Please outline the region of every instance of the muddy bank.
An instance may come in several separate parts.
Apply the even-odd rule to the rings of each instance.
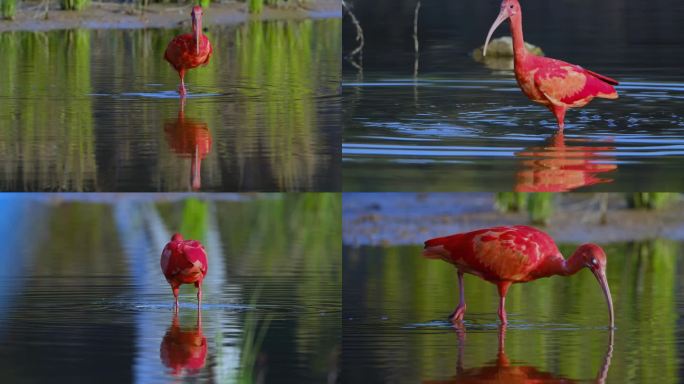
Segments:
[[[499,213],[494,208],[494,195],[485,193],[433,194],[390,193],[386,194],[345,194],[343,198],[343,241],[345,245],[388,245],[421,244],[429,238],[498,225],[530,224],[527,213]],[[613,242],[665,238],[684,241],[684,201],[677,201],[666,209],[655,211],[628,210],[622,194],[610,195],[605,216],[605,224],[601,224],[602,218],[598,196],[591,194],[576,194],[560,198],[547,227],[540,227],[562,243],[595,242],[601,244]]]
[[[44,10],[38,9],[35,4],[25,4],[17,13],[14,21],[0,20],[0,31],[39,31],[80,28],[89,29],[129,29],[152,28],[172,28],[185,24],[189,26],[191,5],[177,6],[157,4],[151,4],[142,11],[130,4],[110,3],[93,3],[89,8],[78,12],[50,9],[46,20]],[[241,2],[213,3],[204,13],[204,26],[237,24],[250,20],[275,20],[321,18],[341,18],[341,4],[339,0],[308,0],[298,7],[278,8],[265,7],[261,15],[249,15],[246,4]]]

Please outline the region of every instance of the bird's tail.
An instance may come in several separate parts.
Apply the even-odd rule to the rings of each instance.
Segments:
[[[445,247],[452,239],[454,235],[450,236],[435,238],[427,240],[424,244],[423,257],[434,259],[439,259],[448,258],[450,255],[450,253]]]

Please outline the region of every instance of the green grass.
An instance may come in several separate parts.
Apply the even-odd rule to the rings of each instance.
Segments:
[[[629,207],[635,209],[659,209],[664,207],[676,199],[678,195],[677,193],[651,192],[644,192],[640,193],[632,193],[626,194],[626,199]]]
[[[83,9],[89,5],[91,1],[87,0],[60,0],[60,5],[62,9],[67,10],[72,10],[79,11]]]
[[[8,20],[13,20],[16,13],[17,4],[17,0],[0,0],[1,6],[0,5],[0,10],[2,14],[2,18]]]

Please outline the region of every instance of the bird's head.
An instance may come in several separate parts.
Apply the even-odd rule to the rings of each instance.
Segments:
[[[172,237],[171,236],[171,241],[183,241],[183,237],[182,235],[178,233],[174,233]]]
[[[194,6],[192,10],[191,15],[193,19],[193,21],[198,20],[200,20],[202,16],[202,10],[201,6]]]
[[[593,273],[602,289],[609,309],[610,325],[612,329],[614,325],[614,316],[612,299],[606,276],[606,265],[607,263],[605,251],[599,246],[594,244],[583,244],[575,252],[576,257],[578,257],[583,266],[589,269]]]
[[[521,8],[518,0],[502,0],[500,11],[498,16],[490,28],[486,40],[483,50],[483,56],[486,56],[487,49],[490,38],[493,33],[498,27],[502,23],[507,19],[510,18],[512,19],[520,17],[521,12]]]

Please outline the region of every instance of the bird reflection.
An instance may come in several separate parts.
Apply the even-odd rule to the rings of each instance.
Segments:
[[[206,123],[202,120],[186,118],[184,114],[185,99],[181,99],[179,112],[177,118],[166,122],[164,128],[169,145],[172,150],[182,158],[191,157],[191,181],[192,189],[196,191],[200,189],[201,185],[201,171],[200,173],[201,161],[209,154],[211,147],[211,134]]]
[[[207,341],[202,332],[202,328],[201,311],[198,311],[197,322],[195,327],[183,330],[180,326],[177,312],[174,312],[172,323],[163,338],[160,347],[160,358],[163,364],[171,369],[174,376],[179,376],[185,372],[190,374],[197,373],[200,369],[204,367],[207,355]]]
[[[523,169],[518,172],[515,190],[519,192],[561,192],[568,191],[578,188],[603,183],[610,183],[614,179],[607,178],[601,174],[617,170],[617,164],[607,164],[606,161],[614,161],[614,158],[602,156],[603,162],[597,163],[598,154],[614,151],[616,147],[606,146],[595,146],[567,145],[563,133],[559,132],[551,137],[546,147],[532,147],[517,153],[515,155],[526,159],[522,161]],[[573,141],[587,141],[580,139],[576,139]]]
[[[461,326],[456,329],[459,338],[457,368],[457,373],[451,379],[423,381],[427,384],[475,383],[572,383],[578,381],[566,378],[554,373],[541,371],[533,366],[524,366],[520,361],[512,365],[505,353],[505,340],[506,326],[499,327],[499,341],[497,358],[486,366],[463,369],[463,354],[465,335],[465,328]],[[607,350],[594,382],[600,384],[605,383],[613,352],[613,329],[609,333],[609,338]]]

